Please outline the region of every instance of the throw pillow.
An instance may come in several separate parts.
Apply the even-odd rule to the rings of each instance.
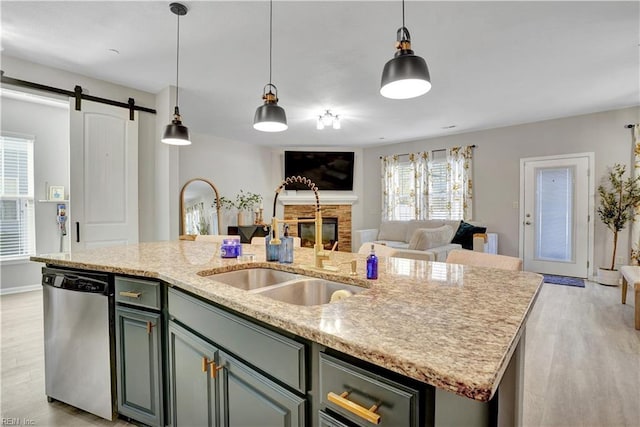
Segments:
[[[380,225],[379,232],[377,240],[396,241],[405,241],[406,230],[408,222],[406,221],[383,221]]]
[[[468,223],[461,221],[457,231],[451,242],[459,244],[465,249],[473,250],[473,235],[476,233],[486,233],[486,227],[478,227]]]
[[[453,235],[453,228],[447,224],[443,226],[434,228],[420,228],[415,230],[409,243],[409,249],[420,250],[426,250],[449,244]]]

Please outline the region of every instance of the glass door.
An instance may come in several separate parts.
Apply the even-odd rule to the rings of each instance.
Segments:
[[[552,274],[588,278],[588,265],[592,234],[589,228],[589,157],[576,155],[576,157],[524,160],[521,169],[524,180],[523,187],[522,242],[524,269],[545,274]]]

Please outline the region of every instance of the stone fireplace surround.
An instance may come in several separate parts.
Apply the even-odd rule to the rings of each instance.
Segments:
[[[330,200],[335,204],[322,204],[322,194],[320,197],[320,204],[323,218],[338,218],[338,250],[342,252],[351,252],[351,205],[358,198],[355,196],[342,197],[343,200]],[[278,201],[284,205],[284,221],[296,220],[299,218],[314,218],[316,210],[315,199],[312,197],[294,197],[283,195]],[[292,236],[298,236],[298,227],[293,224],[289,225],[289,234]]]

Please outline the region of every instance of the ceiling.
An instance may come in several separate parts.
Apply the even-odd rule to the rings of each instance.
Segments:
[[[190,12],[181,18],[180,107],[184,122],[192,132],[265,146],[367,146],[393,143],[640,105],[639,75],[640,2],[620,2],[457,2],[407,1],[406,24],[411,33],[414,51],[428,62],[433,86],[428,94],[411,100],[389,100],[378,94],[382,67],[393,56],[396,31],[401,25],[401,1],[274,1],[273,10],[273,82],[279,89],[280,104],[286,111],[290,129],[280,133],[262,133],[251,128],[255,109],[261,104],[262,89],[269,79],[269,3],[265,1],[184,1]],[[154,93],[175,84],[176,16],[169,11],[169,2],[147,1],[1,1],[2,54]],[[326,108],[342,117],[342,130],[315,129],[316,119]]]

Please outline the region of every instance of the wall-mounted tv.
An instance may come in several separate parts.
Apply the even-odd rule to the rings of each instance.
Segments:
[[[317,186],[319,190],[348,191],[353,191],[354,152],[298,151],[285,151],[284,156],[284,167],[285,177],[296,176],[303,176],[312,180]],[[302,184],[294,183],[286,186],[285,189],[290,190],[309,190],[308,187]]]

